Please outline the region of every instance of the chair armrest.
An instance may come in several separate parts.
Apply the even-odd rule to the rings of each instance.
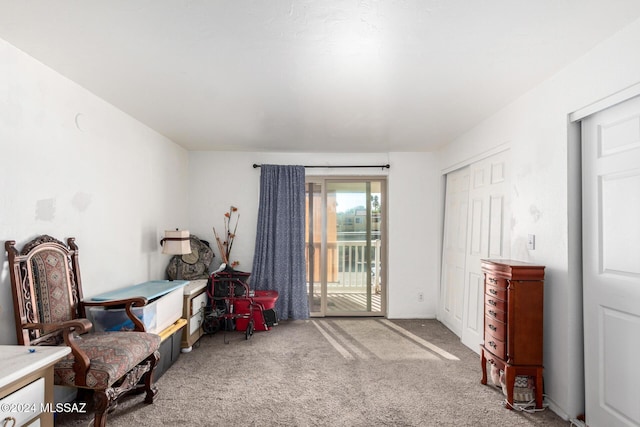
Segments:
[[[88,332],[92,328],[92,323],[87,319],[81,318],[60,322],[52,323],[26,323],[22,326],[26,329],[41,329],[43,332],[48,333],[53,332],[59,330],[67,330],[70,332],[76,331],[80,334]]]
[[[80,334],[87,332],[92,328],[92,323],[87,319],[81,318],[66,321],[53,323],[28,323],[23,325],[24,328],[31,329],[41,329],[43,332],[48,333],[61,330],[64,338],[65,344],[70,347],[75,359],[73,367],[76,377],[75,383],[79,386],[86,386],[86,373],[90,366],[90,359],[87,354],[76,344],[73,332]]]
[[[131,297],[133,298],[103,301],[82,301],[83,311],[84,313],[84,307],[89,307],[94,306],[103,307],[124,306],[127,315],[134,324],[134,330],[140,332],[147,332],[144,324],[132,311],[132,307],[140,307],[146,305],[149,301],[144,297]]]

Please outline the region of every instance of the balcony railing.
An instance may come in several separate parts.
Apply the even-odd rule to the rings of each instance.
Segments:
[[[367,242],[362,240],[356,241],[341,241],[328,243],[327,254],[327,284],[332,290],[355,291],[362,291],[370,281],[372,288],[376,291],[380,290],[381,280],[381,261],[380,257],[381,247],[381,239],[371,240],[371,246],[367,249]],[[314,243],[314,272],[313,283],[320,283],[320,243]],[[307,243],[307,265],[309,266],[309,249]],[[309,282],[310,272],[308,267],[307,272],[307,279]]]

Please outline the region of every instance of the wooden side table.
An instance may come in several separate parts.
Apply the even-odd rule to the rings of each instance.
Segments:
[[[204,319],[204,310],[207,304],[208,297],[206,291],[207,279],[192,280],[184,288],[183,318],[187,320],[188,324],[183,330],[181,346],[184,353],[191,351],[192,347],[204,333],[202,326]]]
[[[39,346],[32,347],[16,345],[1,345],[0,350],[0,422],[9,426],[38,425],[45,427],[54,427],[53,365],[72,351],[66,346],[53,347]]]

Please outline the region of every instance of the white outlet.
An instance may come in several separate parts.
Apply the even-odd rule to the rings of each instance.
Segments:
[[[530,234],[528,235],[527,246],[529,250],[535,250],[535,236],[534,234]]]
[[[424,300],[424,296],[422,292],[419,292],[418,295],[418,300],[419,302],[423,302]]]

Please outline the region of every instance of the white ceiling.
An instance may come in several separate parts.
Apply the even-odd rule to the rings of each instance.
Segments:
[[[460,135],[640,16],[640,1],[636,0],[279,0],[27,0],[0,0],[0,37],[188,149],[314,152],[430,151]]]

